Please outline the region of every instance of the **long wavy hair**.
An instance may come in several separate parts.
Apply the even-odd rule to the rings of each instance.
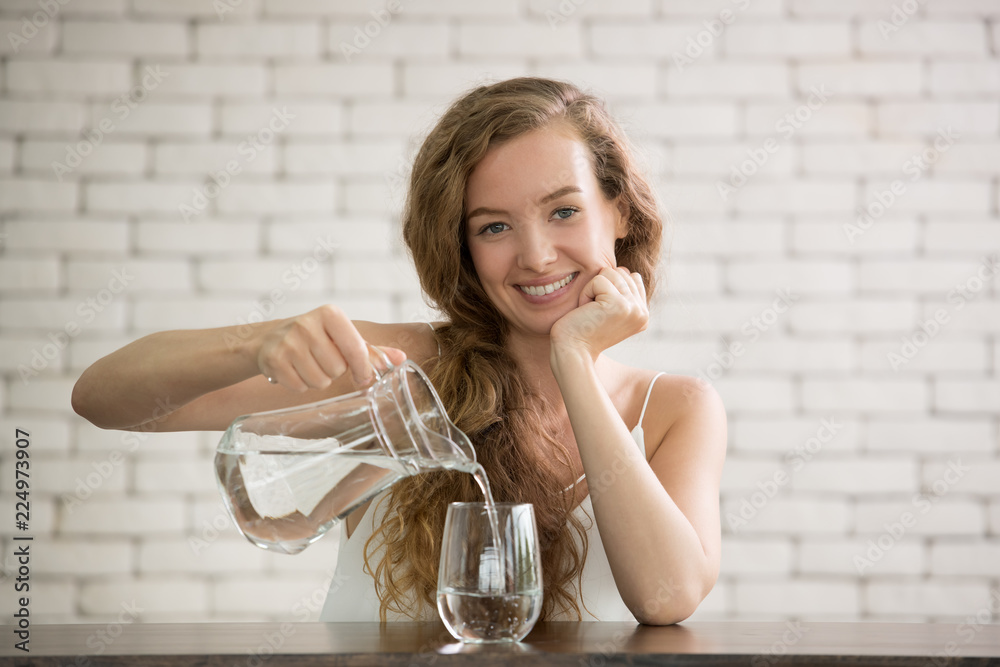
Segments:
[[[498,502],[532,502],[540,538],[544,586],[542,620],[561,612],[582,616],[577,602],[588,544],[585,526],[572,512],[573,492],[561,491],[558,472],[572,468],[569,452],[559,441],[553,411],[530,389],[505,346],[509,326],[480,285],[465,240],[465,195],[468,176],[490,148],[524,134],[561,122],[589,148],[595,176],[606,199],[621,198],[628,208],[628,234],[615,243],[617,263],[641,274],[649,297],[656,287],[656,268],[660,254],[662,224],[654,192],[642,173],[626,136],[607,111],[601,99],[564,82],[524,76],[475,88],[459,99],[443,115],[420,147],[413,165],[403,218],[403,235],[427,299],[447,317],[448,323],[436,331],[442,353],[427,371],[454,423],[470,437]],[[411,618],[425,617],[435,605],[439,556],[447,505],[454,501],[482,501],[482,494],[468,473],[434,472],[398,481],[386,497],[385,516],[364,546],[365,569],[374,577],[383,623],[390,611]],[[384,548],[383,556],[373,569],[369,560]]]

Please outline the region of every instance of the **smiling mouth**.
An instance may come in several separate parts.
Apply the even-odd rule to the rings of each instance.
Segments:
[[[547,285],[533,286],[516,286],[524,293],[533,296],[542,296],[553,292],[569,284],[578,274],[578,272],[574,272],[561,280]]]

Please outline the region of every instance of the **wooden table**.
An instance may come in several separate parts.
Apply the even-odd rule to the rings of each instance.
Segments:
[[[37,625],[30,627],[29,654],[15,649],[12,628],[7,626],[0,652],[0,665],[37,665],[43,667],[89,667],[97,665],[157,667],[198,665],[204,667],[255,667],[341,665],[395,665],[415,667],[446,665],[567,665],[591,667],[610,665],[709,665],[767,667],[782,665],[874,665],[940,667],[945,665],[1000,666],[1000,625],[750,622],[693,622],[675,626],[659,627],[622,623],[572,622],[540,623],[521,644],[477,646],[457,644],[439,622],[390,624],[358,623],[125,624]]]

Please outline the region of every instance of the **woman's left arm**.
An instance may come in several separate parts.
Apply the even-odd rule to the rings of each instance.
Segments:
[[[629,320],[640,321],[642,330],[648,317],[640,280],[638,289],[643,299],[636,315],[636,301],[620,297],[625,288],[617,276],[604,274],[618,288],[612,292],[598,283],[595,303],[576,310],[589,312],[575,316],[576,327],[562,322],[558,335],[554,326],[550,363],[560,387],[585,470],[601,537],[621,598],[641,623],[661,625],[679,622],[690,616],[715,584],[719,570],[721,541],[719,489],[727,437],[725,412],[717,392],[705,381],[693,378],[683,380],[679,386],[661,382],[650,399],[651,407],[668,404],[676,416],[647,464],[597,375],[596,356],[629,329]],[[630,286],[634,293],[636,277],[633,273]]]

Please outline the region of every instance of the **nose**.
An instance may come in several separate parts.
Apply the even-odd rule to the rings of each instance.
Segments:
[[[557,259],[558,253],[555,244],[546,232],[544,225],[528,225],[523,227],[519,236],[518,261],[519,268],[526,270],[542,273],[546,267]]]

